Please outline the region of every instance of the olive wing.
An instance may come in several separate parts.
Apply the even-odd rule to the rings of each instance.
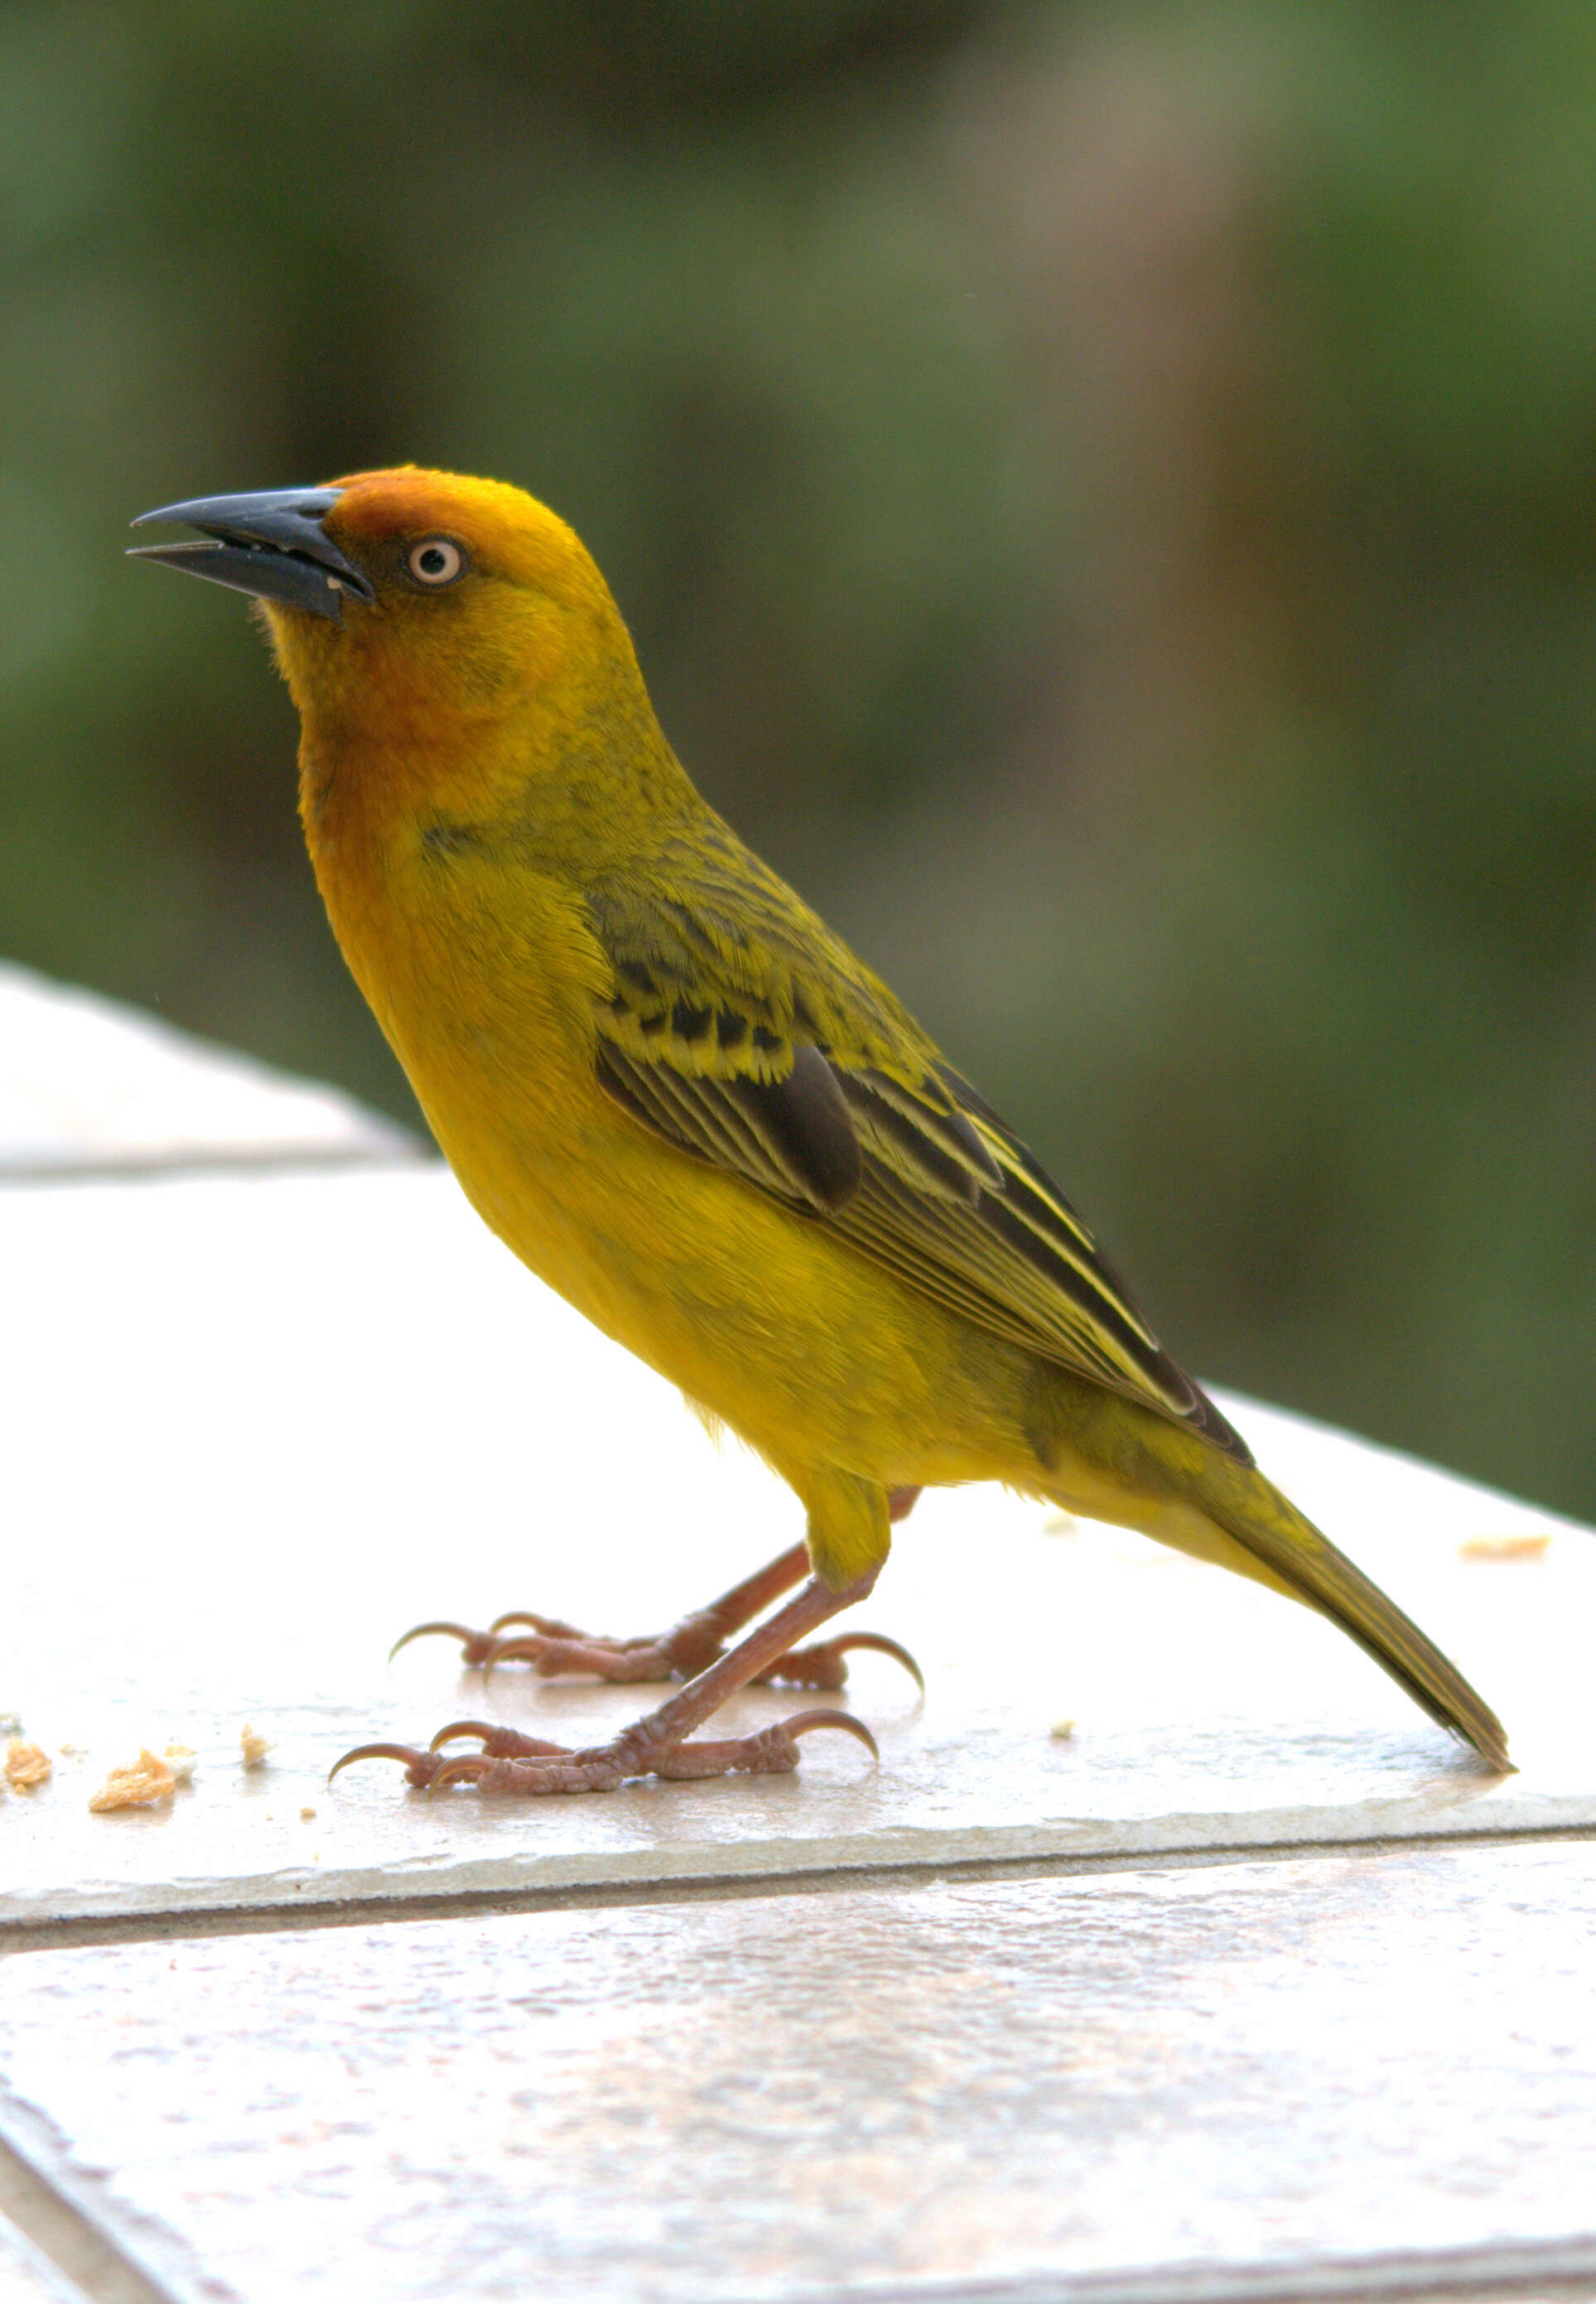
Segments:
[[[986,1329],[1199,1430],[1243,1461],[1252,1461],[1239,1436],[1157,1342],[1079,1216],[1026,1148],[940,1056],[887,991],[818,919],[749,859],[755,877],[689,899],[611,886],[589,891],[589,916],[613,969],[613,986],[598,1008],[597,1074],[603,1088],[641,1122],[684,1152],[734,1173],[837,1234],[927,1297]]]

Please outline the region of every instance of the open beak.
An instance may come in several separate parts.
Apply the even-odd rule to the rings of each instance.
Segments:
[[[155,522],[182,522],[200,530],[207,540],[132,547],[128,555],[170,566],[257,597],[301,608],[341,624],[345,594],[369,605],[377,597],[370,583],[328,538],[322,523],[340,497],[337,489],[300,489],[221,496],[182,502],[143,514],[131,523],[134,528]]]

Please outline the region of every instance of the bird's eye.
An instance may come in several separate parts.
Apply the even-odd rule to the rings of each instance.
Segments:
[[[427,538],[412,546],[406,556],[405,565],[410,575],[418,583],[430,589],[439,589],[452,584],[462,573],[466,563],[459,546],[442,537]]]

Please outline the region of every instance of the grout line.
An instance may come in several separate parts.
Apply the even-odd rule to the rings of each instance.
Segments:
[[[115,2244],[101,2226],[39,2173],[4,2135],[0,2135],[0,2210],[49,2262],[81,2291],[89,2304],[179,2304],[171,2291],[157,2283]]]
[[[683,1905],[863,1891],[896,1892],[939,1885],[1084,1879],[1140,1872],[1161,1873],[1250,1863],[1331,1860],[1531,1845],[1562,1845],[1596,1842],[1596,1826],[1451,1836],[1421,1834],[1368,1840],[1219,1844],[1199,1850],[1003,1858],[950,1859],[692,1877],[682,1876],[632,1881],[352,1898],[314,1904],[268,1904],[71,1918],[0,1927],[0,1957],[36,1951],[147,1942],[167,1942],[527,1913]]]
[[[1187,2264],[1092,2274],[1036,2274],[969,2283],[870,2283],[869,2304],[1396,2304],[1397,2299],[1430,2299],[1430,2304],[1484,2304],[1487,2299],[1574,2300],[1596,2295],[1596,2234],[1547,2240],[1513,2241],[1276,2264]],[[860,2291],[832,2290],[794,2300],[795,2304],[843,2304]]]

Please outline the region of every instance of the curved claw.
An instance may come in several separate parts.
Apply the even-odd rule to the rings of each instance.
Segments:
[[[485,1675],[489,1675],[496,1665],[505,1661],[526,1661],[535,1664],[548,1646],[549,1635],[535,1632],[516,1637],[495,1638],[480,1657],[480,1663]]]
[[[399,1652],[414,1640],[423,1636],[440,1635],[457,1639],[468,1646],[480,1637],[473,1629],[451,1621],[439,1620],[424,1622],[410,1629],[395,1642],[389,1652],[387,1660],[391,1664]]]
[[[408,1767],[422,1766],[428,1763],[429,1755],[413,1748],[388,1742],[374,1742],[353,1749],[344,1755],[330,1770],[327,1779],[328,1785],[343,1769],[358,1761],[376,1758],[397,1760]]]
[[[426,1787],[429,1799],[442,1789],[457,1782],[475,1783],[495,1764],[480,1756],[458,1756],[442,1763],[431,1776]]]
[[[486,1743],[494,1733],[493,1724],[475,1720],[463,1720],[453,1723],[437,1732],[430,1741],[428,1749],[433,1753],[438,1752],[445,1744],[456,1739],[472,1734]]]
[[[585,1637],[578,1629],[559,1620],[550,1619],[532,1612],[511,1610],[503,1614],[494,1619],[488,1628],[489,1633],[497,1637],[509,1625],[520,1625],[549,1638],[582,1639]]]
[[[926,1685],[922,1673],[913,1655],[901,1644],[887,1636],[860,1631],[840,1635],[826,1645],[837,1654],[854,1649],[864,1649],[884,1654],[899,1662],[914,1680],[921,1696],[925,1694]]]
[[[569,1748],[542,1740],[531,1738],[513,1728],[474,1720],[455,1722],[437,1732],[429,1747],[429,1755],[437,1755],[445,1744],[457,1738],[472,1735],[480,1741],[480,1757],[495,1760],[540,1758],[569,1758]]]
[[[848,1732],[862,1743],[879,1765],[880,1756],[877,1742],[869,1728],[855,1717],[844,1712],[818,1708],[782,1722],[780,1725],[787,1735],[794,1738],[821,1728],[834,1728]]]

